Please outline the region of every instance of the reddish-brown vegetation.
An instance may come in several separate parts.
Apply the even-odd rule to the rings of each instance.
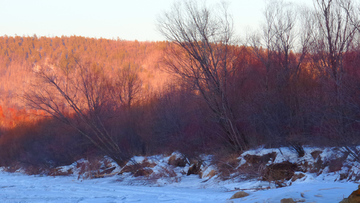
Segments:
[[[120,108],[112,112],[117,115],[104,122],[116,138],[118,144],[128,155],[141,154],[168,153],[177,150],[190,157],[201,153],[230,152],[227,142],[219,136],[223,132],[215,123],[209,110],[197,91],[179,80],[172,80],[165,83],[169,75],[161,71],[162,67],[161,57],[169,42],[133,42],[116,40],[94,39],[73,36],[69,37],[42,38],[32,37],[0,37],[0,56],[1,60],[0,71],[1,102],[0,111],[0,155],[3,165],[15,161],[25,164],[56,165],[70,162],[79,157],[100,153],[91,142],[73,129],[56,120],[51,120],[46,112],[28,108],[22,99],[22,93],[32,87],[28,85],[36,77],[36,70],[45,67],[52,67],[61,69],[74,67],[77,59],[84,61],[90,61],[104,70],[109,70],[107,77],[111,80],[116,79],[112,73],[123,68],[137,67],[137,72],[142,80],[140,96],[130,108]],[[237,119],[235,124],[241,127],[251,147],[263,144],[269,146],[277,146],[284,145],[292,147],[301,154],[301,150],[296,143],[303,144],[331,145],[338,144],[358,144],[360,140],[358,137],[360,101],[357,64],[360,59],[360,52],[355,50],[344,55],[344,85],[347,90],[343,92],[344,103],[334,103],[332,89],[327,88],[333,83],[317,73],[310,62],[303,63],[303,69],[296,79],[289,80],[288,86],[279,89],[277,82],[281,69],[274,69],[270,74],[266,74],[264,66],[254,55],[250,47],[232,47],[238,56],[235,62],[236,72],[230,79],[232,81],[228,97]],[[335,113],[340,109],[344,111],[343,124],[339,123]],[[266,76],[268,80],[268,87],[264,90],[263,81]],[[340,134],[339,128],[347,134]]]
[[[298,21],[290,5],[279,3],[267,7],[267,24],[262,28],[269,31],[249,38],[248,47],[234,45],[232,27],[229,18],[209,12],[202,12],[194,1],[189,1],[182,10],[174,9],[159,21],[160,30],[170,42],[145,42],[87,38],[74,36],[68,37],[0,37],[0,165],[12,166],[33,165],[34,172],[43,167],[52,167],[72,162],[78,158],[106,154],[122,166],[134,155],[168,154],[177,150],[189,159],[203,153],[216,154],[220,157],[261,145],[268,147],[286,146],[296,151],[299,157],[304,156],[303,145],[325,145],[348,146],[347,151],[352,157],[358,157],[359,152],[350,147],[360,144],[360,89],[358,65],[360,60],[360,46],[354,42],[359,32],[356,16],[350,16],[351,3],[345,6],[332,1],[315,4],[315,9]],[[259,171],[267,161],[255,156],[246,158],[253,162],[248,170]],[[236,159],[222,162],[222,175],[228,177],[234,168]],[[277,170],[278,174],[267,174],[269,179],[277,179],[277,175],[284,177],[283,170],[296,166],[273,165],[271,169]],[[340,159],[327,164],[335,171],[340,167]],[[294,23],[302,21],[303,30],[294,30]],[[341,24],[337,27],[323,26],[331,21]],[[201,161],[193,167],[195,173],[200,173]],[[140,170],[139,174],[150,175],[151,171]],[[327,11],[330,7],[336,10],[338,15]],[[311,12],[317,12],[317,18],[312,18]],[[339,33],[345,37],[336,37],[333,33]],[[320,159],[318,168],[324,167]],[[179,15],[186,11],[188,15]],[[271,159],[273,155],[264,158]]]

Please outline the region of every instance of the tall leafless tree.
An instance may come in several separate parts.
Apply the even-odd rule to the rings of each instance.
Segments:
[[[298,85],[299,78],[304,68],[310,45],[312,41],[312,32],[303,32],[310,30],[305,28],[311,28],[312,24],[307,14],[308,10],[292,3],[286,2],[282,0],[273,0],[267,2],[264,12],[264,22],[261,27],[261,30],[249,35],[247,42],[251,48],[254,58],[260,62],[264,68],[261,83],[263,90],[255,104],[258,104],[261,111],[255,120],[260,123],[262,134],[265,134],[269,141],[269,145],[274,144],[278,145],[286,142],[284,137],[295,136],[301,136],[293,129],[299,129],[301,108],[301,97]],[[287,142],[287,144],[299,151],[299,155],[303,153],[301,144],[297,143]]]
[[[281,0],[273,0],[268,2],[264,11],[265,20],[261,28],[261,31],[250,35],[247,40],[247,44],[251,47],[255,57],[265,66],[265,77],[264,86],[266,91],[269,90],[269,77],[270,73],[280,69],[282,73],[283,80],[287,81],[293,76],[299,75],[306,56],[309,52],[309,48],[312,37],[312,33],[308,32],[312,27],[312,21],[308,14],[309,11],[292,3],[285,2]],[[296,54],[296,59],[298,60],[291,59],[291,53]],[[285,81],[285,86],[287,85]]]
[[[227,4],[222,4],[216,8],[210,8],[204,4],[200,5],[194,0],[184,1],[174,4],[171,10],[162,14],[158,20],[158,29],[163,36],[171,43],[165,58],[167,70],[181,77],[187,83],[193,86],[206,102],[213,113],[214,117],[224,132],[218,136],[223,136],[233,149],[237,151],[242,151],[248,147],[247,139],[243,131],[238,127],[236,115],[234,113],[228,97],[229,93],[228,87],[230,82],[229,78],[233,76],[236,70],[234,62],[237,56],[233,52],[235,41],[233,23],[232,19],[227,10]]]
[[[133,63],[128,63],[118,70],[117,75],[117,77],[115,83],[115,93],[114,95],[118,96],[119,101],[123,105],[125,104],[129,109],[133,103],[139,98],[139,94],[141,93],[142,85],[142,81],[139,76],[140,69],[138,65]]]
[[[333,133],[339,135],[345,135],[349,124],[348,120],[346,118],[346,103],[348,99],[347,92],[346,82],[345,78],[347,73],[344,67],[344,56],[351,51],[355,37],[357,33],[356,21],[356,17],[353,12],[353,6],[352,1],[344,0],[314,0],[316,26],[313,31],[315,42],[313,43],[312,54],[314,57],[313,64],[319,71],[323,79],[327,84],[325,90],[329,92],[328,97],[332,100],[329,104],[329,108],[330,115],[337,124],[331,126],[333,129]]]
[[[341,90],[341,83],[344,72],[343,61],[344,54],[350,50],[356,31],[356,26],[351,23],[353,19],[352,16],[348,15],[347,10],[352,10],[350,4],[346,5],[344,4],[345,0],[316,0],[314,1],[316,16],[316,28],[318,29],[313,30],[316,41],[317,42],[313,44],[315,47],[313,52],[319,56],[318,67],[327,75],[332,78],[337,89]],[[347,6],[346,10],[341,6]]]

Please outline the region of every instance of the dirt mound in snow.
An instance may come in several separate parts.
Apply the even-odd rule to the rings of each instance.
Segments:
[[[290,161],[284,161],[286,162],[272,164],[268,166],[265,168],[263,177],[262,177],[264,181],[271,181],[286,180],[290,180],[294,175],[297,168],[297,164],[289,162]]]
[[[267,163],[270,161],[276,160],[275,159],[278,153],[274,152],[272,152],[261,156],[255,155],[246,154],[244,157],[244,158],[246,161],[248,163],[253,165]]]
[[[359,203],[360,201],[360,185],[359,185],[357,190],[353,191],[349,196],[348,198],[344,198],[340,203]]]
[[[248,196],[249,196],[249,194],[243,191],[238,191],[240,192],[237,192],[233,195],[232,196],[230,199],[235,199],[242,198]]]

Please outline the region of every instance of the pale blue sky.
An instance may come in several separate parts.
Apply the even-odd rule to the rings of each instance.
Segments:
[[[19,36],[36,34],[38,36],[62,36],[78,35],[87,37],[106,38],[110,39],[119,37],[126,40],[153,41],[164,40],[162,36],[156,31],[156,19],[158,14],[171,7],[173,0],[0,0],[0,36],[6,35],[11,36],[17,35]],[[247,27],[256,28],[262,19],[262,12],[265,6],[265,0],[227,0],[230,4],[229,10],[233,15],[236,29],[239,34],[246,31]],[[296,2],[304,2],[311,5],[312,0],[299,0]],[[220,2],[216,0],[206,0],[211,4]]]

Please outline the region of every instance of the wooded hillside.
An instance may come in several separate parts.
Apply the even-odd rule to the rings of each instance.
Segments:
[[[85,60],[90,60],[103,66],[109,69],[117,70],[129,63],[137,64],[140,68],[139,73],[144,80],[153,88],[158,88],[164,81],[166,77],[161,77],[164,73],[160,71],[160,57],[167,43],[165,42],[145,42],[101,39],[87,38],[78,36],[49,38],[45,37],[38,38],[35,34],[33,37],[7,36],[0,37],[0,78],[1,104],[8,106],[19,105],[19,107],[24,107],[22,102],[15,96],[19,90],[23,91],[27,86],[32,77],[32,71],[45,64],[64,67],[73,65],[72,57],[81,58]]]
[[[50,166],[73,162],[77,158],[90,154],[101,154],[109,156],[120,165],[124,165],[133,155],[144,155],[177,151],[189,156],[194,156],[204,153],[224,154],[236,153],[261,145],[268,147],[286,146],[297,152],[300,157],[304,155],[303,145],[325,146],[355,146],[360,144],[360,46],[357,42],[360,35],[356,13],[351,12],[351,3],[344,5],[342,1],[318,1],[314,9],[302,11],[301,15],[295,15],[294,7],[281,1],[268,5],[262,31],[249,36],[243,44],[237,42],[227,12],[216,12],[206,7],[198,7],[195,1],[190,1],[162,16],[158,23],[159,30],[169,42],[144,42],[86,38],[82,37],[12,37],[4,36],[0,38],[0,90],[1,98],[0,125],[0,164],[9,164],[14,160]],[[296,29],[295,24],[304,29]]]

